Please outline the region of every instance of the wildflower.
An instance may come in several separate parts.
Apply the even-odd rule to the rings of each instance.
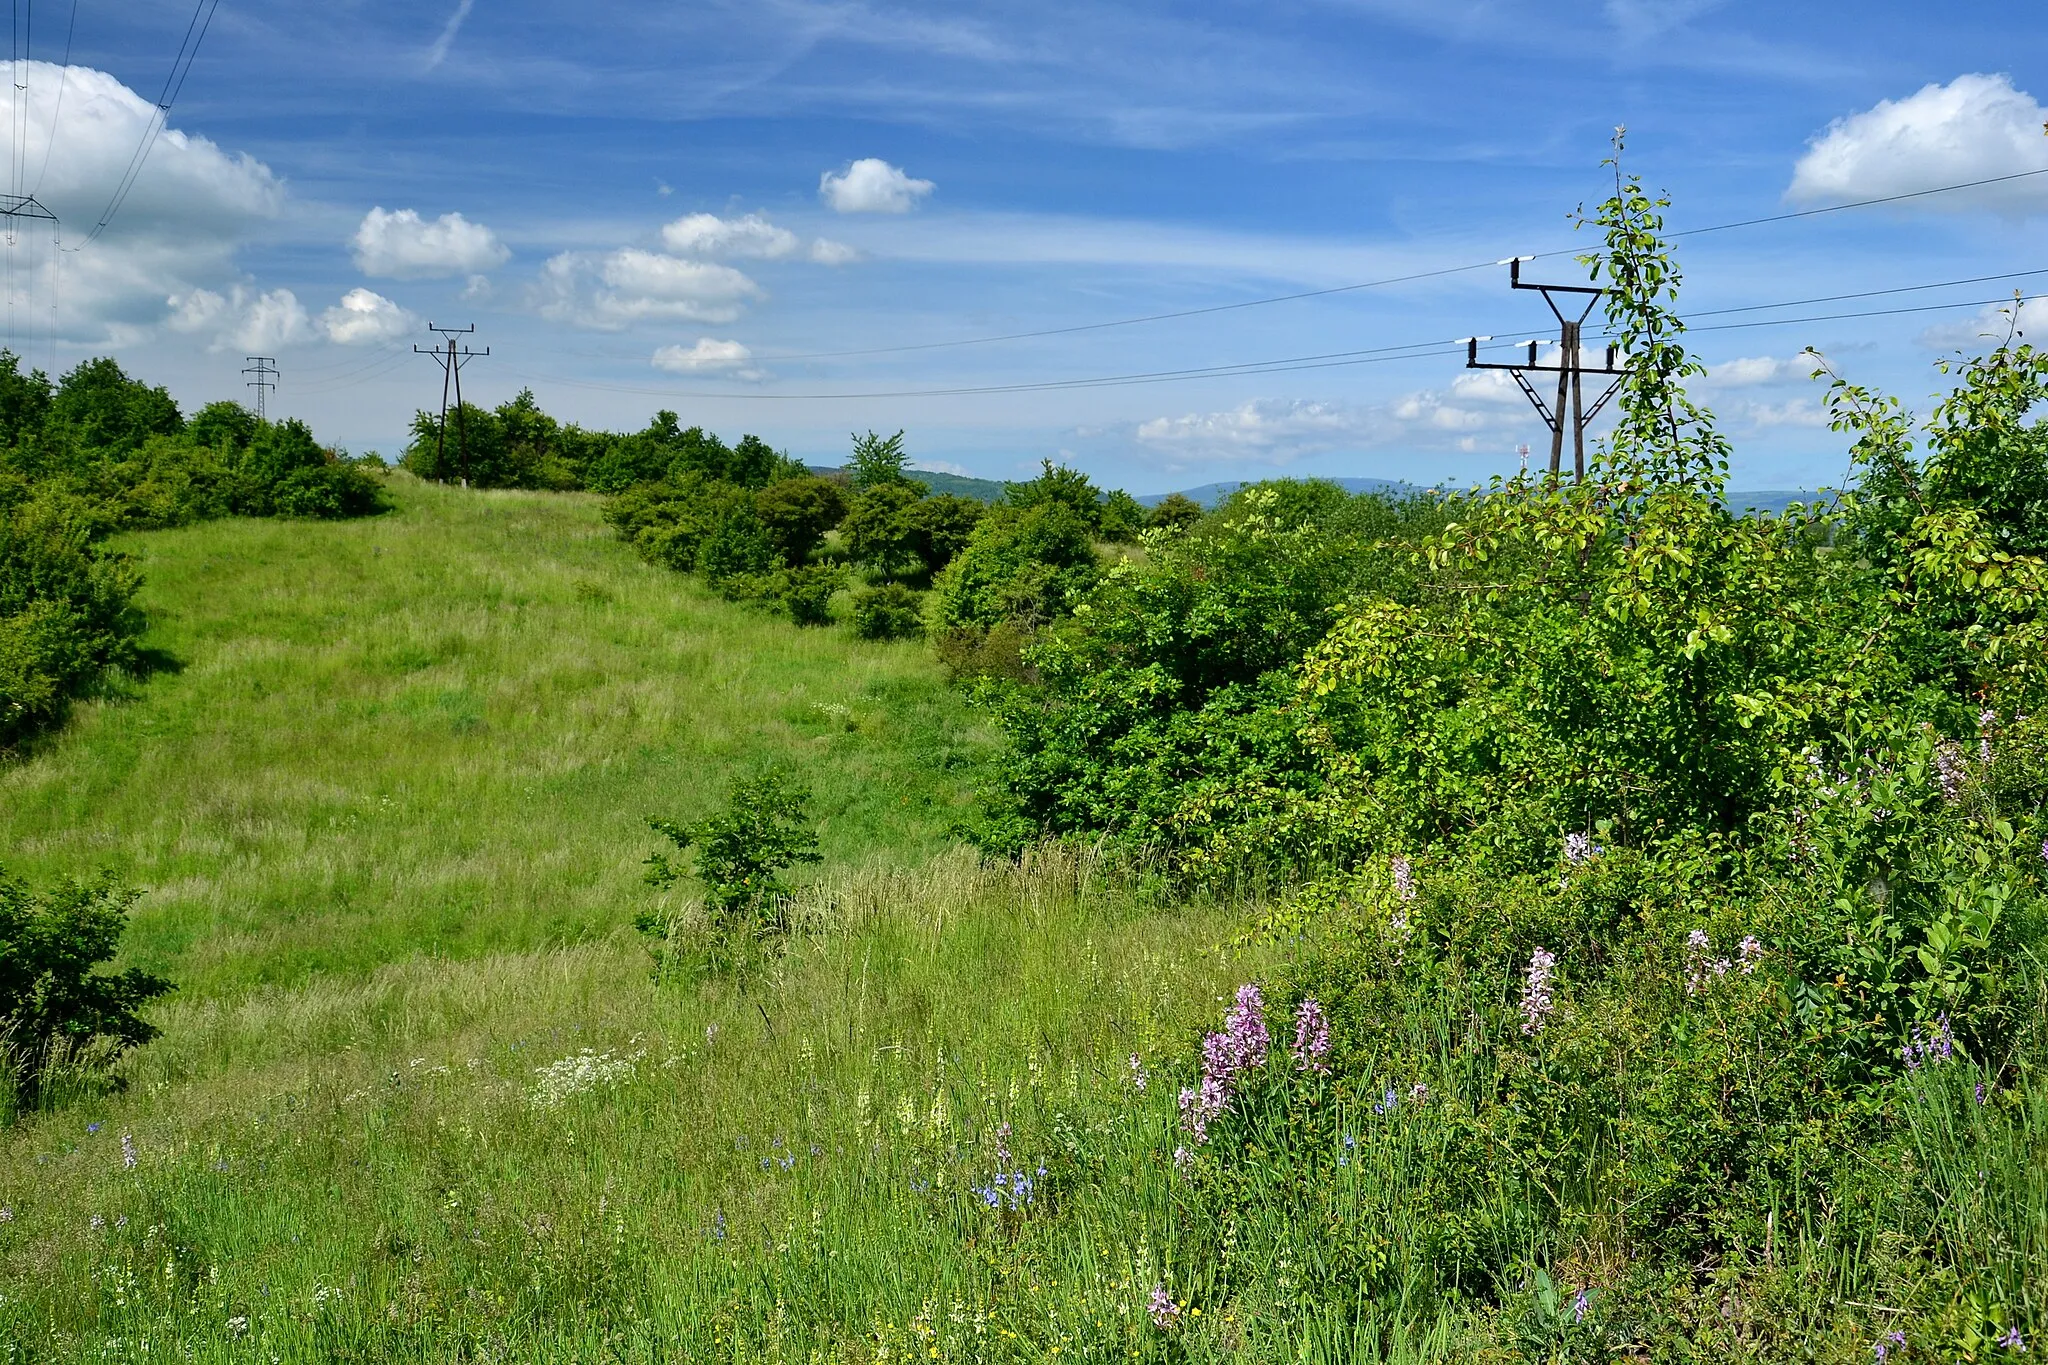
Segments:
[[[138,1152],[132,1135],[124,1132],[121,1138],[122,1158],[124,1169],[132,1169],[138,1164]]]
[[[236,1315],[226,1320],[226,1326],[233,1335],[244,1335],[249,1329],[249,1319],[242,1315]]]
[[[1330,1068],[1323,1060],[1330,1047],[1328,1020],[1319,1003],[1312,997],[1307,997],[1300,1003],[1295,1016],[1295,1038],[1293,1052],[1300,1070],[1326,1074]]]
[[[1733,965],[1728,960],[1709,957],[1711,944],[1707,932],[1696,928],[1687,935],[1685,952],[1686,972],[1686,990],[1688,994],[1696,994],[1706,986],[1708,979],[1725,977]],[[1745,971],[1751,970],[1746,961]]]
[[[1542,948],[1533,951],[1526,974],[1524,991],[1520,1007],[1523,1017],[1522,1030],[1525,1035],[1534,1036],[1541,1032],[1554,1009],[1551,989],[1556,961],[1555,956]]]
[[[2019,1353],[2025,1353],[2026,1349],[2024,1340],[2018,1327],[2015,1325],[2011,1327],[1997,1339],[1997,1344],[2001,1347]]]
[[[1140,1093],[1144,1092],[1148,1089],[1149,1079],[1138,1053],[1132,1053],[1129,1059],[1129,1072],[1131,1083],[1134,1089]]]
[[[1564,841],[1564,856],[1567,864],[1573,867],[1582,867],[1604,851],[1588,834],[1575,832],[1566,835]]]
[[[7,1206],[0,1206],[0,1225],[11,1223],[15,1216],[11,1208]]]
[[[104,1217],[98,1214],[90,1215],[89,1226],[92,1230],[100,1230],[104,1229],[106,1225],[106,1221]]]
[[[1983,1082],[1979,1081],[1975,1087],[1975,1100],[1980,1107],[1986,1103],[1986,1088]]]
[[[1586,1289],[1579,1289],[1574,1297],[1571,1307],[1574,1322],[1582,1322],[1588,1310],[1590,1299],[1590,1291]]]
[[[1243,1072],[1265,1064],[1270,1045],[1264,1015],[1263,997],[1257,985],[1249,983],[1239,988],[1234,1005],[1226,1016],[1224,1031],[1206,1035],[1203,1044],[1203,1073],[1200,1085],[1180,1091],[1179,1106],[1183,1119],[1198,1144],[1206,1140],[1208,1124],[1228,1107],[1234,1083]]]
[[[711,1233],[714,1240],[724,1241],[726,1237],[726,1218],[721,1209],[714,1211]]]
[[[1409,1096],[1410,1102],[1414,1104],[1422,1104],[1428,1100],[1430,1093],[1429,1087],[1423,1083],[1417,1082],[1411,1086]]]
[[[1763,944],[1752,935],[1745,935],[1738,945],[1738,949],[1743,975],[1753,974],[1760,963],[1764,954]]]
[[[1389,1086],[1381,1099],[1374,1104],[1374,1114],[1379,1115],[1384,1115],[1393,1111],[1398,1105],[1399,1099],[1395,1087]]]
[[[1157,1284],[1151,1292],[1147,1311],[1156,1327],[1164,1331],[1173,1326],[1181,1316],[1181,1310],[1163,1284]]]
[[[1934,757],[1938,780],[1944,804],[1953,805],[1960,801],[1967,776],[1967,761],[1960,745],[1951,740],[1944,740],[1936,747]]]
[[[88,1124],[85,1131],[89,1135],[97,1134],[101,1129],[103,1125],[99,1122],[93,1122]]]
[[[1173,1161],[1177,1170],[1186,1171],[1193,1163],[1193,1155],[1185,1146],[1176,1146],[1173,1156]]]
[[[1979,721],[1980,734],[1979,747],[1979,761],[1987,765],[1991,762],[1993,751],[1992,736],[1997,724],[1997,712],[1993,709],[1986,709],[1980,712]]]
[[[1412,865],[1406,857],[1396,856],[1391,860],[1393,883],[1397,897],[1404,902],[1411,902],[1416,899],[1417,893],[1413,878]]]

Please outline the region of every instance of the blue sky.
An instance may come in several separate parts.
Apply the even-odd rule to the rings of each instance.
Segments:
[[[987,344],[952,344],[1223,305],[1585,245],[1568,216],[1608,187],[1599,164],[1615,125],[1629,126],[1629,165],[1673,196],[1672,228],[1692,228],[2048,166],[2048,10],[2015,4],[1955,8],[1931,23],[1925,5],[1347,0],[1190,5],[759,0],[728,4],[426,0],[261,7],[225,0],[137,187],[101,237],[73,253],[18,245],[6,282],[16,347],[46,366],[109,350],[189,404],[239,393],[245,353],[277,355],[284,379],[274,403],[345,446],[395,451],[414,408],[438,403],[439,370],[409,350],[427,322],[471,324],[493,353],[465,371],[466,393],[492,403],[529,384],[550,411],[587,424],[637,428],[659,406],[730,436],[750,431],[817,463],[842,459],[850,429],[902,429],[929,465],[1005,478],[1051,455],[1139,492],[1276,473],[1476,478],[1517,465],[1516,445],[1544,440],[1523,399],[1448,348],[1396,360],[1102,387],[935,394],[1316,356],[1480,334],[1539,336],[1544,313],[1495,267],[1287,303]],[[2047,268],[2048,175],[2001,186],[1682,240],[1695,349],[1715,370],[1700,390],[1736,441],[1738,486],[1815,486],[1843,476],[1842,440],[1825,429],[1800,348],[1818,346],[1841,371],[1922,404],[1939,381],[1931,362],[1984,330],[1983,300],[2048,286],[2048,274],[1762,312],[1717,311]],[[68,73],[61,68],[69,3],[34,5],[26,99],[7,122],[12,176],[57,210],[73,247],[104,209],[193,11],[189,0],[79,0]],[[1708,324],[1926,305],[1931,312],[1709,331]],[[1531,272],[1576,279],[1562,257]]]

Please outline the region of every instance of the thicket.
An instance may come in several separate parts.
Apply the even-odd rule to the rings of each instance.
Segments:
[[[69,702],[97,685],[110,669],[134,666],[141,621],[132,601],[140,582],[129,562],[103,544],[113,531],[167,527],[228,515],[334,518],[371,514],[385,506],[379,482],[363,465],[318,444],[305,424],[295,419],[265,422],[231,401],[208,404],[188,420],[165,390],[131,378],[110,358],[87,359],[53,383],[42,371],[23,372],[18,356],[0,350],[0,751],[11,749],[60,718]]]
[[[1083,473],[1045,462],[1038,478],[1007,485],[1004,499],[992,505],[932,490],[910,474],[903,433],[857,435],[845,469],[823,477],[747,435],[733,448],[697,427],[681,431],[674,413],[663,411],[645,432],[629,437],[595,436],[560,427],[555,449],[588,439],[607,450],[635,452],[605,465],[613,482],[597,482],[581,472],[599,468],[599,455],[561,475],[610,493],[604,516],[645,558],[680,572],[696,572],[729,599],[778,603],[798,625],[822,625],[831,620],[830,601],[841,586],[855,585],[847,616],[859,639],[890,639],[935,634],[942,652],[969,671],[982,667],[991,631],[1021,623],[1027,630],[1065,614],[1100,575],[1105,549],[1131,543],[1146,525],[1184,525],[1191,502],[1183,497],[1149,513],[1123,491],[1100,492]],[[445,476],[436,419],[422,413],[408,464],[420,472]],[[524,395],[477,422],[506,421],[515,408],[526,430],[553,430]],[[520,467],[541,468],[542,456],[531,454]],[[1014,667],[1015,648],[994,651]]]
[[[1105,840],[1184,886],[1267,886],[1278,898],[1252,934],[1286,951],[1288,967],[1245,991],[1186,1075],[1176,1152],[1189,1217],[1217,1270],[1197,1296],[1236,1304],[1278,1354],[1342,1358],[1458,1311],[1489,1313],[1526,1359],[1588,1360],[1738,1337],[1757,1356],[1789,1359],[1831,1334],[1941,1359],[2015,1357],[2048,1315],[2037,1273],[2048,1251],[2039,1070],[2048,1057],[2044,653],[2048,358],[2014,337],[1952,368],[1956,388],[1920,426],[1895,402],[1836,378],[1828,401],[1861,475],[1835,508],[1738,517],[1725,504],[1728,445],[1695,401],[1659,201],[1619,168],[1615,194],[1588,219],[1604,246],[1586,259],[1628,363],[1616,428],[1584,484],[1518,476],[1444,501],[1356,499],[1313,485],[1254,488],[1077,587],[1071,611],[1040,614],[996,601],[980,619],[1012,623],[1021,666],[975,684],[1013,743],[977,839],[996,853],[1063,836]]]

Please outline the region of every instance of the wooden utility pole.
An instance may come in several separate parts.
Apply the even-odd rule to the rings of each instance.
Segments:
[[[445,433],[450,384],[453,383],[458,427],[458,459],[461,486],[468,487],[470,470],[467,457],[466,430],[460,384],[460,371],[469,359],[490,355],[490,347],[475,351],[464,345],[458,349],[457,337],[475,333],[474,324],[461,328],[445,328],[429,323],[428,330],[438,334],[445,340],[445,348],[439,344],[432,348],[414,347],[415,353],[432,356],[445,372],[439,424],[437,428],[437,472],[445,467]]]
[[[1601,298],[1612,291],[1594,287],[1524,283],[1520,278],[1520,266],[1527,256],[1502,263],[1510,266],[1511,289],[1540,291],[1560,326],[1560,362],[1554,366],[1538,363],[1539,340],[1527,340],[1527,360],[1509,363],[1480,361],[1478,345],[1491,337],[1468,337],[1468,369],[1506,369],[1537,410],[1551,434],[1549,473],[1553,480],[1559,477],[1567,422],[1573,437],[1575,482],[1585,478],[1585,430],[1617,390],[1624,370],[1616,367],[1617,347],[1607,346],[1603,365],[1585,366],[1582,345],[1583,324]],[[1585,373],[1617,377],[1589,408],[1585,405],[1582,378]],[[1554,373],[1559,374],[1554,406],[1548,403],[1526,377],[1531,373]],[[1560,308],[1556,295],[1587,295],[1583,308]]]

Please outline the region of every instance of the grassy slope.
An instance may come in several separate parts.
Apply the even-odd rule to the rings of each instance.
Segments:
[[[29,761],[0,769],[0,863],[35,880],[105,866],[151,891],[136,911],[132,955],[174,977],[188,996],[432,954],[459,956],[598,937],[647,905],[637,865],[659,842],[643,825],[648,814],[692,817],[712,806],[728,776],[768,759],[792,763],[811,783],[829,857],[917,861],[939,848],[990,740],[917,646],[854,643],[838,630],[801,631],[638,561],[598,520],[594,499],[548,494],[464,493],[394,478],[399,511],[371,521],[335,524],[240,520],[130,538],[148,578],[149,643],[178,666],[81,711]]]
[[[1,772],[0,851],[37,878],[102,863],[153,887],[137,914],[138,953],[183,986],[152,1011],[164,1037],[127,1058],[125,1095],[83,1095],[0,1133],[0,1360],[538,1360],[867,1357],[1032,1358],[1081,1340],[1145,1341],[1144,1294],[1168,1268],[1170,1174],[1159,1156],[1174,1098],[1163,1082],[1132,1107],[1123,1059],[1175,1053],[1236,970],[1216,908],[1157,906],[1065,854],[1012,872],[982,869],[941,835],[987,742],[918,648],[858,644],[841,630],[801,631],[642,565],[606,536],[588,499],[444,491],[401,481],[396,516],[342,527],[240,521],[142,537],[155,645],[183,664],[83,711],[32,760]],[[765,976],[658,986],[626,918],[651,900],[637,878],[646,811],[700,812],[728,774],[766,755],[797,761],[817,789],[829,859],[796,911],[803,931]],[[991,1177],[1005,1120],[1018,1169],[1049,1167],[1033,1217],[991,1213],[970,1187]],[[550,1105],[536,1070],[590,1050],[604,1057],[596,1085]]]

